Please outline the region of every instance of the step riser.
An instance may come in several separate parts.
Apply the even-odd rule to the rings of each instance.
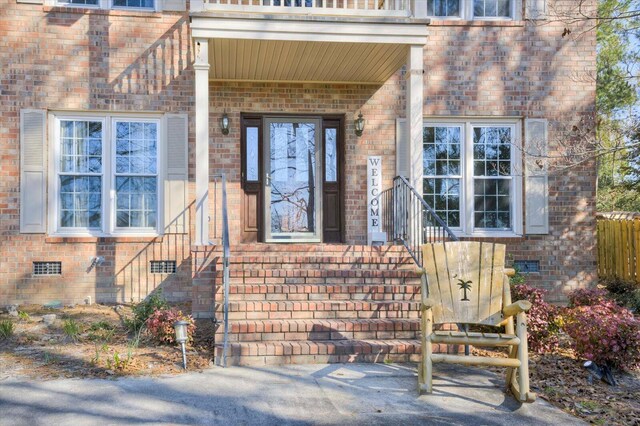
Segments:
[[[268,356],[227,356],[227,366],[250,366],[287,365],[312,364],[334,364],[357,363],[419,363],[421,355],[416,354],[353,354],[349,355],[290,355]],[[222,358],[221,357],[215,357],[220,363]]]
[[[420,300],[420,293],[399,293],[395,294],[387,293],[341,293],[335,292],[333,293],[294,293],[248,294],[236,294],[230,292],[229,301],[256,301],[260,302],[264,301],[275,302],[298,302],[331,301],[368,301],[391,302],[416,302]],[[217,301],[222,302],[222,297]]]
[[[342,320],[357,319],[419,319],[419,311],[356,311],[350,310],[348,311],[282,311],[248,312],[244,311],[238,312],[229,312],[229,320],[268,320],[279,319],[283,320],[288,319],[338,319]]]
[[[229,333],[229,342],[247,342],[290,341],[334,341],[357,340],[385,340],[390,339],[395,340],[412,339],[416,339],[420,338],[419,331],[380,331],[354,332],[316,331],[318,332],[304,333]],[[223,337],[223,332],[219,331],[216,335],[216,339],[220,342]]]

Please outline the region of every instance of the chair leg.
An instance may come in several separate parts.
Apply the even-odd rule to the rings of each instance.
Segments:
[[[511,373],[511,379],[509,384],[514,395],[522,402],[533,402],[536,398],[536,394],[530,391],[529,382],[528,357],[527,328],[526,330],[526,313],[518,313],[516,321],[516,334],[520,339],[520,343],[517,348],[517,356],[521,364],[518,368],[518,376],[516,381],[514,372]]]
[[[431,356],[432,354],[432,343],[430,339],[433,330],[432,317],[432,313],[431,309],[424,309],[422,312],[422,361],[419,367],[419,389],[420,393],[424,392],[428,393],[432,393],[432,377],[433,373]]]

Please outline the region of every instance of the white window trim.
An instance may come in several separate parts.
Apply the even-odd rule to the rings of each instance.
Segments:
[[[164,182],[166,178],[166,172],[165,149],[166,145],[165,126],[165,116],[160,114],[97,113],[69,112],[50,112],[49,117],[50,134],[54,136],[49,142],[48,189],[48,234],[52,236],[69,237],[103,237],[136,236],[155,237],[163,235],[164,211]],[[59,208],[59,183],[58,174],[60,170],[60,123],[63,120],[99,121],[103,123],[103,134],[102,153],[103,157],[102,184],[102,229],[78,228],[63,228],[59,226],[60,221]],[[157,222],[155,228],[115,228],[115,175],[112,167],[115,162],[115,135],[112,131],[115,121],[156,122],[158,127],[157,132]]]
[[[152,12],[158,12],[162,11],[162,6],[161,4],[162,0],[154,0],[154,4],[153,7],[141,7],[119,6],[114,6],[113,0],[98,0],[98,4],[94,5],[88,4],[74,4],[64,0],[45,0],[45,3],[54,6],[94,9],[117,10]]]
[[[511,8],[509,17],[479,17],[474,15],[473,0],[459,0],[460,4],[460,16],[442,16],[428,15],[428,18],[439,20],[458,20],[465,21],[463,20],[492,21],[513,21],[522,19],[521,14],[522,2],[527,0],[511,0]]]
[[[459,237],[515,238],[521,237],[523,233],[523,188],[521,171],[522,167],[522,120],[518,118],[477,118],[471,117],[449,118],[427,117],[423,120],[423,127],[457,126],[462,128],[461,137],[461,159],[462,175],[460,209],[461,224],[460,228],[451,228],[455,235]],[[511,126],[513,137],[511,148],[512,174],[511,184],[512,206],[511,230],[474,229],[473,200],[474,188],[473,161],[467,161],[468,158],[473,158],[473,133],[472,129],[477,126]]]

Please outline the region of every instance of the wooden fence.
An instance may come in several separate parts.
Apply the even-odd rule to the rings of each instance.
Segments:
[[[615,278],[640,284],[640,213],[615,213],[604,213],[597,216],[598,273],[600,278]]]

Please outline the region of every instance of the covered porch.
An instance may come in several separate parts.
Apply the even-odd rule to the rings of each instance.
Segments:
[[[272,206],[291,200],[277,194],[272,185],[280,179],[283,184],[304,176],[306,196],[301,199],[306,210],[290,215],[304,216],[302,228],[291,227],[285,242],[366,242],[366,232],[352,230],[351,223],[366,219],[366,199],[357,202],[355,193],[366,183],[358,174],[366,164],[366,154],[378,150],[385,153],[388,179],[403,171],[415,187],[420,188],[421,167],[424,63],[423,48],[427,41],[427,20],[416,16],[413,2],[381,2],[382,9],[355,2],[340,3],[341,9],[332,7],[335,2],[302,4],[212,1],[198,11],[192,8],[191,27],[195,48],[195,181],[196,203],[195,245],[206,246],[211,240],[209,216],[214,209],[210,175],[220,170],[221,156],[230,156],[223,166],[231,177],[231,188],[239,193],[236,202],[240,212],[231,242],[277,242],[292,219],[282,218],[282,211]],[[277,173],[278,139],[287,135],[290,141],[289,151],[312,146],[316,149],[306,157],[288,158],[289,173]],[[386,102],[370,107],[390,89],[401,107],[379,112]],[[354,121],[363,109],[365,129],[363,136],[355,136]],[[230,119],[231,131],[222,138],[218,133],[223,115]],[[386,125],[379,125],[383,113]],[[226,146],[221,150],[220,137]],[[334,150],[338,159],[331,160]]]

